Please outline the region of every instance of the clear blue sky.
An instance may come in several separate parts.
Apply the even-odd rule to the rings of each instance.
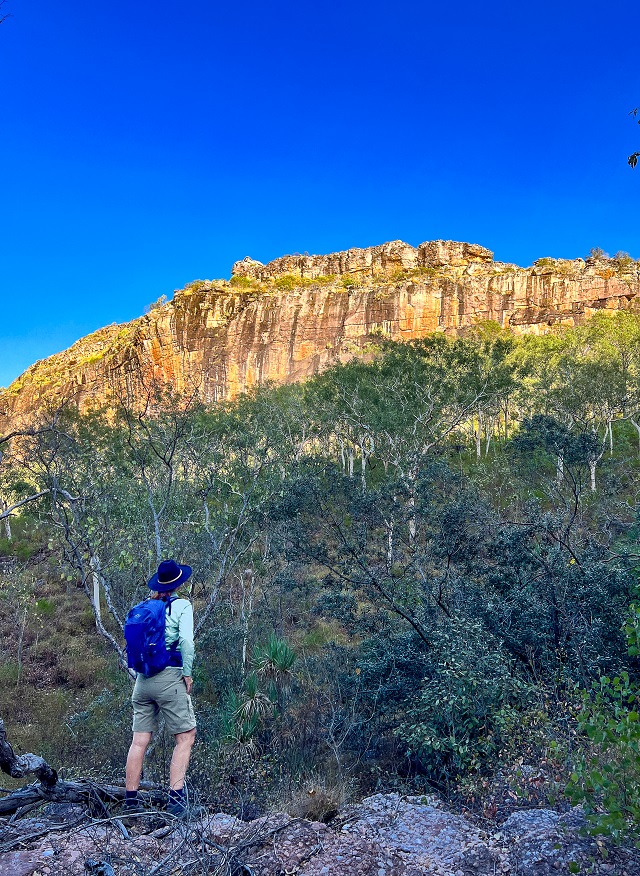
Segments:
[[[639,256],[640,170],[626,167],[626,156],[640,147],[640,129],[626,113],[640,102],[637,4],[617,2],[419,2],[247,0],[241,2],[140,0],[118,4],[81,0],[8,0],[2,10],[12,14],[0,27],[0,385],[6,385],[32,362],[63,348],[98,326],[139,316],[147,304],[194,279],[229,276],[232,262],[247,255],[265,261],[293,251],[321,253],[400,238],[414,244],[437,237],[477,242],[494,250],[498,259],[527,264],[541,256],[577,257],[595,246]]]

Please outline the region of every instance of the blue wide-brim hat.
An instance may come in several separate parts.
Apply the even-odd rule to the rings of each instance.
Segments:
[[[188,580],[192,573],[192,568],[187,565],[181,565],[172,560],[161,561],[158,567],[157,571],[148,582],[148,587],[152,590],[158,592],[167,592],[175,589]]]

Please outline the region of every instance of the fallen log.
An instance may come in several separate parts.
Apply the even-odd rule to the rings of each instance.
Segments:
[[[57,781],[57,773],[42,757],[29,753],[16,756],[7,738],[3,720],[0,718],[0,767],[2,771],[14,778],[22,778],[30,774],[35,774],[44,787],[53,787]]]
[[[35,805],[53,802],[57,803],[61,802],[87,805],[92,812],[104,810],[105,805],[125,801],[125,787],[97,783],[89,780],[67,781],[58,780],[54,786],[46,786],[41,783],[35,783],[19,789],[0,799],[0,817],[10,815],[27,807],[31,808]],[[162,790],[140,790],[139,796],[142,802],[150,806],[159,806],[166,801]]]
[[[106,804],[118,803],[125,800],[125,788],[84,779],[73,781],[59,780],[57,773],[42,757],[30,753],[16,756],[7,738],[4,723],[0,718],[0,769],[14,778],[22,778],[32,773],[39,779],[39,783],[33,783],[10,793],[0,799],[0,817],[28,811],[41,804],[52,802],[74,803],[87,805],[92,812],[104,812]],[[164,793],[143,782],[140,793],[141,801],[151,806],[160,806],[164,801]]]

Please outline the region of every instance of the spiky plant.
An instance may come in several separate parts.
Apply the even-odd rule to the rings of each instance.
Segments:
[[[274,702],[267,694],[260,690],[259,683],[256,673],[251,673],[245,680],[243,693],[236,710],[235,715],[238,720],[243,721],[251,720],[255,718],[261,723],[268,714],[274,710]]]
[[[281,691],[285,692],[290,688],[292,681],[292,668],[297,655],[284,639],[279,638],[272,632],[266,645],[256,647],[254,654],[254,661],[257,675],[271,682]]]
[[[257,746],[255,736],[260,727],[260,720],[256,715],[244,716],[240,713],[243,702],[232,690],[227,696],[222,717],[222,743],[240,756],[251,755],[256,752]]]

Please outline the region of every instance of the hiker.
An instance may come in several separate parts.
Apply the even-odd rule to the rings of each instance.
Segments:
[[[178,598],[175,593],[192,575],[192,568],[167,559],[159,564],[157,572],[147,583],[152,592],[150,599],[131,610],[125,626],[130,665],[140,670],[141,664],[148,674],[138,671],[132,697],[134,714],[133,723],[133,740],[127,756],[125,811],[129,813],[142,811],[138,796],[144,756],[153,734],[158,730],[158,717],[162,714],[167,731],[174,736],[175,744],[170,769],[167,813],[180,817],[187,813],[187,804],[184,782],[196,733],[196,722],[190,695],[192,687],[192,669],[194,654],[192,604],[186,599]],[[161,671],[157,671],[157,664],[136,662],[128,629],[132,616],[138,609],[143,609],[142,618],[160,610],[150,603],[154,599],[164,604],[164,617],[160,611],[160,620],[164,622],[164,634],[166,653],[161,653]]]

